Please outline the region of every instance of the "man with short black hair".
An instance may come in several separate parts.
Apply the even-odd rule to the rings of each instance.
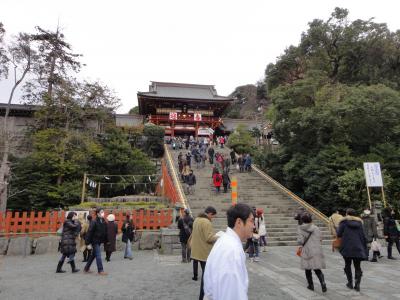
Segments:
[[[242,242],[252,236],[254,225],[254,215],[252,209],[247,204],[239,203],[227,210],[227,217],[228,227],[226,231],[217,241],[211,251],[207,261],[204,277],[204,291],[206,299],[215,300],[233,300],[237,299],[244,300],[248,299],[247,295],[248,285],[248,276],[245,263],[246,256],[243,250]]]

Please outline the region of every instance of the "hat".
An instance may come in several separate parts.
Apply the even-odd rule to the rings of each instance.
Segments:
[[[115,215],[111,214],[110,214],[107,216],[107,220],[111,222],[114,221],[115,221]]]
[[[187,207],[184,211],[185,213],[189,215],[190,213],[190,209],[188,208]]]

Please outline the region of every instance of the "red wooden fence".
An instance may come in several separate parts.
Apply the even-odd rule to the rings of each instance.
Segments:
[[[5,213],[0,213],[0,235],[15,235],[23,233],[56,233],[57,229],[61,227],[65,219],[65,211],[39,212],[13,212],[9,211]],[[115,214],[115,221],[118,225],[120,231],[127,214],[131,215],[136,228],[140,230],[146,230],[157,229],[171,225],[173,216],[173,209],[165,209],[163,210],[104,210],[106,216],[110,213]]]
[[[162,162],[162,174],[163,188],[159,183],[156,189],[156,193],[161,194],[169,199],[172,204],[176,204],[176,202],[180,202],[180,200],[174,184],[172,179],[168,171],[168,169],[166,165],[165,159],[163,159]]]

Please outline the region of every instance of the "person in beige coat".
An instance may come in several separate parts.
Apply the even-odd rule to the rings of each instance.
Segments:
[[[217,213],[214,207],[209,206],[205,210],[205,212],[200,214],[194,221],[193,226],[193,230],[188,242],[190,246],[191,250],[191,258],[193,261],[193,268],[194,274],[197,280],[197,273],[198,263],[200,263],[202,271],[200,294],[199,299],[202,300],[204,296],[203,283],[203,278],[206,262],[208,256],[211,251],[213,245],[217,239],[216,235],[211,222]]]
[[[305,273],[308,284],[307,288],[314,291],[314,287],[312,275],[312,271],[313,269],[320,282],[323,293],[327,291],[326,282],[325,284],[324,275],[321,270],[326,268],[325,260],[322,249],[321,240],[321,231],[316,225],[312,224],[312,218],[310,214],[306,213],[302,215],[301,220],[303,224],[298,227],[298,234],[297,241],[298,245],[302,246],[301,257],[301,269],[305,270]]]
[[[335,211],[329,218],[329,227],[331,234],[335,239],[337,235],[337,229],[339,228],[339,224],[340,222],[344,217],[344,213],[342,209],[335,209]]]
[[[85,238],[89,228],[90,223],[92,219],[92,216],[88,214],[86,222],[85,220],[79,221],[81,221],[82,227],[80,233],[80,251],[84,252],[83,253],[83,261],[81,262],[87,262],[89,257],[90,257],[91,253],[92,250],[90,245],[86,245],[85,242]]]

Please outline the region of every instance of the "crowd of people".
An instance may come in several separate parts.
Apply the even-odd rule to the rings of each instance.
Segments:
[[[263,210],[252,207],[240,202],[227,211],[227,219],[228,227],[226,231],[215,233],[212,222],[218,212],[212,207],[207,207],[203,213],[193,220],[189,210],[185,210],[185,214],[178,223],[182,246],[182,262],[188,262],[193,261],[193,280],[198,280],[198,263],[202,270],[199,299],[247,299],[248,281],[247,269],[245,264],[247,251],[250,261],[258,261],[259,248],[266,245],[265,238],[266,234]],[[363,275],[361,261],[368,261],[370,251],[372,251],[371,262],[377,262],[377,258],[382,258],[381,249],[372,247],[379,237],[375,218],[369,209],[365,210],[360,218],[354,209],[349,208],[345,210],[339,209],[329,218],[331,232],[336,239],[340,239],[340,243],[337,247],[344,260],[344,273],[347,280],[346,287],[360,292],[361,279]],[[322,243],[322,234],[320,229],[313,221],[312,215],[303,208],[299,208],[294,217],[298,222],[297,242],[299,246],[297,254],[300,258],[299,267],[304,270],[308,288],[314,292],[313,271],[318,279],[323,293],[327,292],[327,286],[323,270],[327,268]],[[395,259],[392,255],[392,248],[395,244],[400,255],[399,241],[400,237],[400,229],[393,209],[385,209],[384,216],[383,238],[387,241],[388,259]],[[355,268],[353,278],[352,264]]]
[[[222,136],[213,138],[203,137],[195,139],[191,136],[186,138],[174,137],[168,140],[168,142],[173,150],[179,150],[185,147],[188,151],[185,155],[181,150],[178,155],[178,169],[181,180],[184,184],[184,189],[186,194],[195,194],[196,177],[193,170],[195,165],[197,170],[205,167],[207,161],[212,167],[212,172],[211,176],[212,182],[212,186],[216,193],[220,193],[222,188],[224,193],[227,193],[230,187],[231,181],[229,174],[233,167],[239,172],[251,172],[252,158],[250,154],[245,154],[237,155],[234,150],[230,150],[229,156],[218,151],[218,148],[224,148],[225,143],[229,140],[227,136]]]
[[[78,250],[77,244],[80,245],[79,249],[83,256],[83,262],[87,263],[84,268],[84,273],[92,273],[90,268],[94,260],[96,260],[97,270],[99,275],[107,275],[103,267],[101,252],[101,246],[104,245],[104,250],[106,254],[106,261],[110,263],[112,253],[116,251],[116,238],[118,231],[118,227],[115,221],[115,215],[109,214],[106,221],[103,209],[95,209],[96,216],[94,220],[90,214],[86,219],[79,219],[76,212],[69,212],[65,222],[63,223],[59,249],[62,255],[57,266],[56,273],[66,273],[62,268],[66,258],[71,266],[72,274],[81,271],[76,268],[75,257]],[[126,215],[126,219],[123,223],[122,228],[122,240],[125,244],[124,258],[132,260],[132,255],[131,244],[134,240],[136,228],[130,215]]]

